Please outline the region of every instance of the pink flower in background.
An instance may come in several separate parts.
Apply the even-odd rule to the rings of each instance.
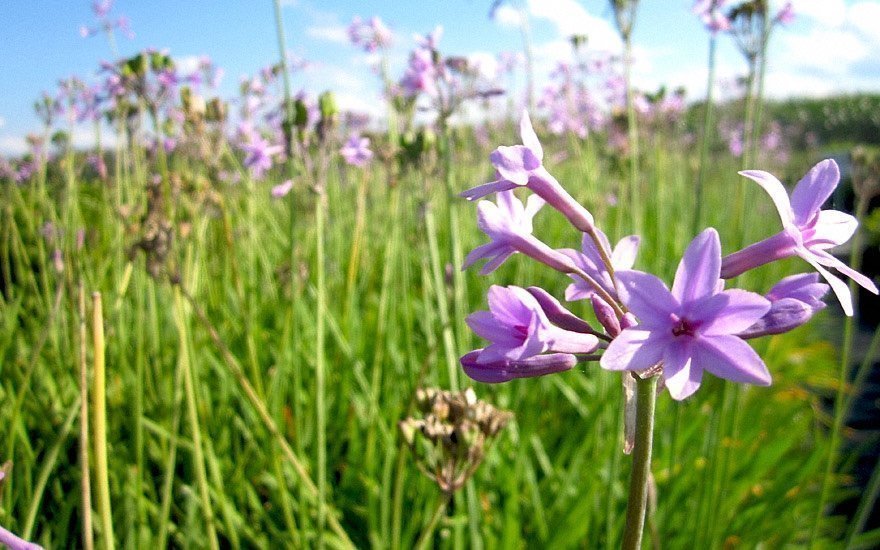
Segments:
[[[364,167],[373,159],[373,152],[369,149],[370,143],[369,138],[360,136],[356,134],[352,134],[340,150],[340,152],[347,164],[358,167]]]
[[[277,185],[271,189],[271,196],[274,198],[282,198],[288,194],[292,190],[293,184],[293,180],[287,180]]]
[[[250,170],[252,177],[256,180],[261,180],[265,174],[272,166],[273,162],[272,157],[279,154],[283,151],[283,147],[276,145],[272,145],[266,140],[260,136],[254,136],[252,141],[242,146],[245,153],[244,165]]]
[[[361,48],[367,53],[371,53],[390,44],[393,38],[393,34],[379,17],[375,16],[371,18],[369,22],[365,23],[359,16],[355,16],[348,28],[348,33],[349,39],[352,44]]]
[[[726,31],[731,29],[731,23],[723,11],[727,0],[696,0],[692,9],[693,13],[699,17],[705,26],[712,34],[716,34],[720,31]]]
[[[794,10],[792,1],[788,0],[785,4],[779,11],[775,17],[775,21],[781,24],[786,25],[793,23],[796,17]]]

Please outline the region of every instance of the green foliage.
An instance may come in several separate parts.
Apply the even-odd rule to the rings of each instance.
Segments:
[[[312,546],[318,514],[308,491],[242,389],[211,332],[188,303],[180,307],[167,279],[147,276],[145,256],[128,254],[146,228],[148,176],[142,151],[132,150],[115,167],[120,177],[114,186],[60,177],[1,187],[0,242],[0,430],[2,459],[14,463],[3,488],[0,523],[50,547],[79,547],[82,535],[78,419],[69,433],[64,425],[79,396],[78,282],[103,294],[107,350],[107,394],[110,490],[118,545],[155,548],[165,535],[173,546],[207,546],[203,483],[221,547]],[[445,265],[456,224],[464,252],[481,243],[472,204],[449,195],[437,177],[410,168],[390,187],[381,166],[362,172],[341,167],[330,171],[327,186],[326,281],[326,464],[329,508],[358,547],[408,548],[416,541],[442,496],[415,467],[396,426],[411,411],[415,389],[451,385],[443,359],[443,323],[436,296],[451,297],[448,279],[432,278],[426,213],[438,214],[436,251]],[[770,388],[741,388],[710,378],[692,400],[676,404],[665,393],[659,397],[654,467],[659,505],[648,527],[667,548],[803,546],[816,508],[826,446],[819,397],[834,386],[834,351],[811,326],[756,343],[775,378]],[[182,156],[169,159],[176,225],[169,255],[182,283],[238,363],[313,482],[317,470],[315,370],[316,261],[312,196],[300,180],[288,205],[270,198],[269,183],[232,185],[206,179],[206,168]],[[465,547],[480,541],[488,548],[615,548],[621,537],[629,459],[622,454],[622,405],[620,376],[592,365],[563,374],[494,386],[476,385],[479,397],[515,414],[469,485],[451,503],[434,539],[439,547]],[[690,237],[694,172],[689,154],[664,138],[645,151],[637,205],[625,212],[607,202],[626,182],[595,142],[546,142],[547,160],[567,151],[568,160],[547,165],[572,194],[590,208],[613,241],[637,230],[644,238],[636,268],[653,270],[669,280]],[[517,256],[489,279],[467,272],[465,308],[482,309],[488,284],[540,284],[560,296],[569,281]],[[726,253],[735,248],[728,197],[734,186],[750,185],[737,176],[735,160],[719,157],[708,171],[705,216],[720,231]],[[492,177],[484,152],[464,138],[453,153],[452,191],[463,190]],[[749,187],[749,240],[779,230],[771,202]],[[550,209],[537,216],[537,231],[553,246],[578,247],[580,237]],[[739,280],[744,287],[763,292],[789,269],[804,269],[793,262],[766,267]],[[451,322],[456,348],[463,354],[477,343],[458,317]],[[192,412],[185,404],[181,357],[185,349],[195,385]],[[64,272],[55,272],[50,257],[54,247],[63,251]],[[48,220],[62,230],[49,242],[39,231]],[[420,154],[426,135],[409,140],[413,157]],[[802,174],[813,159],[796,159],[790,170]],[[85,247],[78,249],[74,236],[79,227],[86,230]],[[575,312],[589,316],[587,304],[574,303]],[[870,545],[877,533],[866,533],[859,542]],[[194,427],[202,438],[198,456]],[[34,510],[33,529],[25,519]]]

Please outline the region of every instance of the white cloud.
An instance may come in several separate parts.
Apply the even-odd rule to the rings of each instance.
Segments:
[[[469,65],[475,68],[480,77],[487,80],[492,80],[496,78],[498,74],[498,61],[496,55],[486,51],[470,52],[467,56]]]
[[[849,9],[847,15],[847,19],[849,24],[862,34],[865,39],[870,40],[876,43],[880,40],[880,2],[872,1],[863,1],[852,5]]]
[[[797,17],[802,17],[818,22],[824,26],[838,27],[845,21],[847,8],[844,0],[794,0],[793,7]]]
[[[587,35],[588,45],[593,51],[619,51],[621,47],[621,40],[615,28],[606,20],[591,14],[576,0],[528,0],[529,14],[533,17],[547,20],[556,27],[558,34],[563,38],[568,38],[574,35]]]
[[[508,4],[503,4],[494,11],[493,18],[498,24],[504,27],[512,27],[517,28],[521,24],[522,16],[520,10]]]
[[[346,44],[349,40],[347,27],[342,25],[325,25],[323,26],[313,26],[306,29],[306,35],[316,39],[328,42],[340,44]]]
[[[792,95],[805,96],[822,96],[837,92],[853,92],[880,88],[880,3],[875,0],[857,2],[848,6],[838,0],[809,2],[805,0],[794,5],[798,14],[806,17],[806,29],[797,25],[788,29],[781,29],[771,45],[770,63],[768,70],[766,91],[771,96],[782,97]]]
[[[24,136],[6,135],[0,135],[0,154],[12,156],[18,156],[24,154],[28,149]]]
[[[0,136],[0,154],[11,156],[19,156],[27,153],[30,149],[25,135],[4,134]],[[72,136],[72,142],[75,148],[79,150],[94,150],[95,146],[95,137],[94,128],[89,125],[86,125],[81,128],[74,129]],[[117,143],[117,138],[115,133],[110,129],[105,126],[102,132],[102,147],[106,150],[114,148]]]
[[[188,75],[193,73],[199,70],[200,64],[203,57],[204,56],[190,55],[189,56],[173,57],[174,64],[179,74]]]
[[[1,115],[0,117],[0,128],[3,128],[6,124],[6,120]]]

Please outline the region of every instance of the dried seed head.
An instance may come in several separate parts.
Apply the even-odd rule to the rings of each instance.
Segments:
[[[471,387],[458,393],[434,388],[421,388],[416,391],[416,405],[424,418],[407,418],[398,423],[402,437],[414,454],[418,468],[436,482],[443,492],[452,493],[461,487],[473,474],[485,456],[486,447],[513,417],[512,413],[500,410],[485,402],[479,400]]]

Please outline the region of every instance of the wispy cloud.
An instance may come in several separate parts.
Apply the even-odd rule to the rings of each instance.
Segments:
[[[339,44],[347,44],[349,40],[348,36],[347,27],[343,25],[324,25],[320,26],[313,26],[306,29],[306,35],[312,38],[328,42]]]

